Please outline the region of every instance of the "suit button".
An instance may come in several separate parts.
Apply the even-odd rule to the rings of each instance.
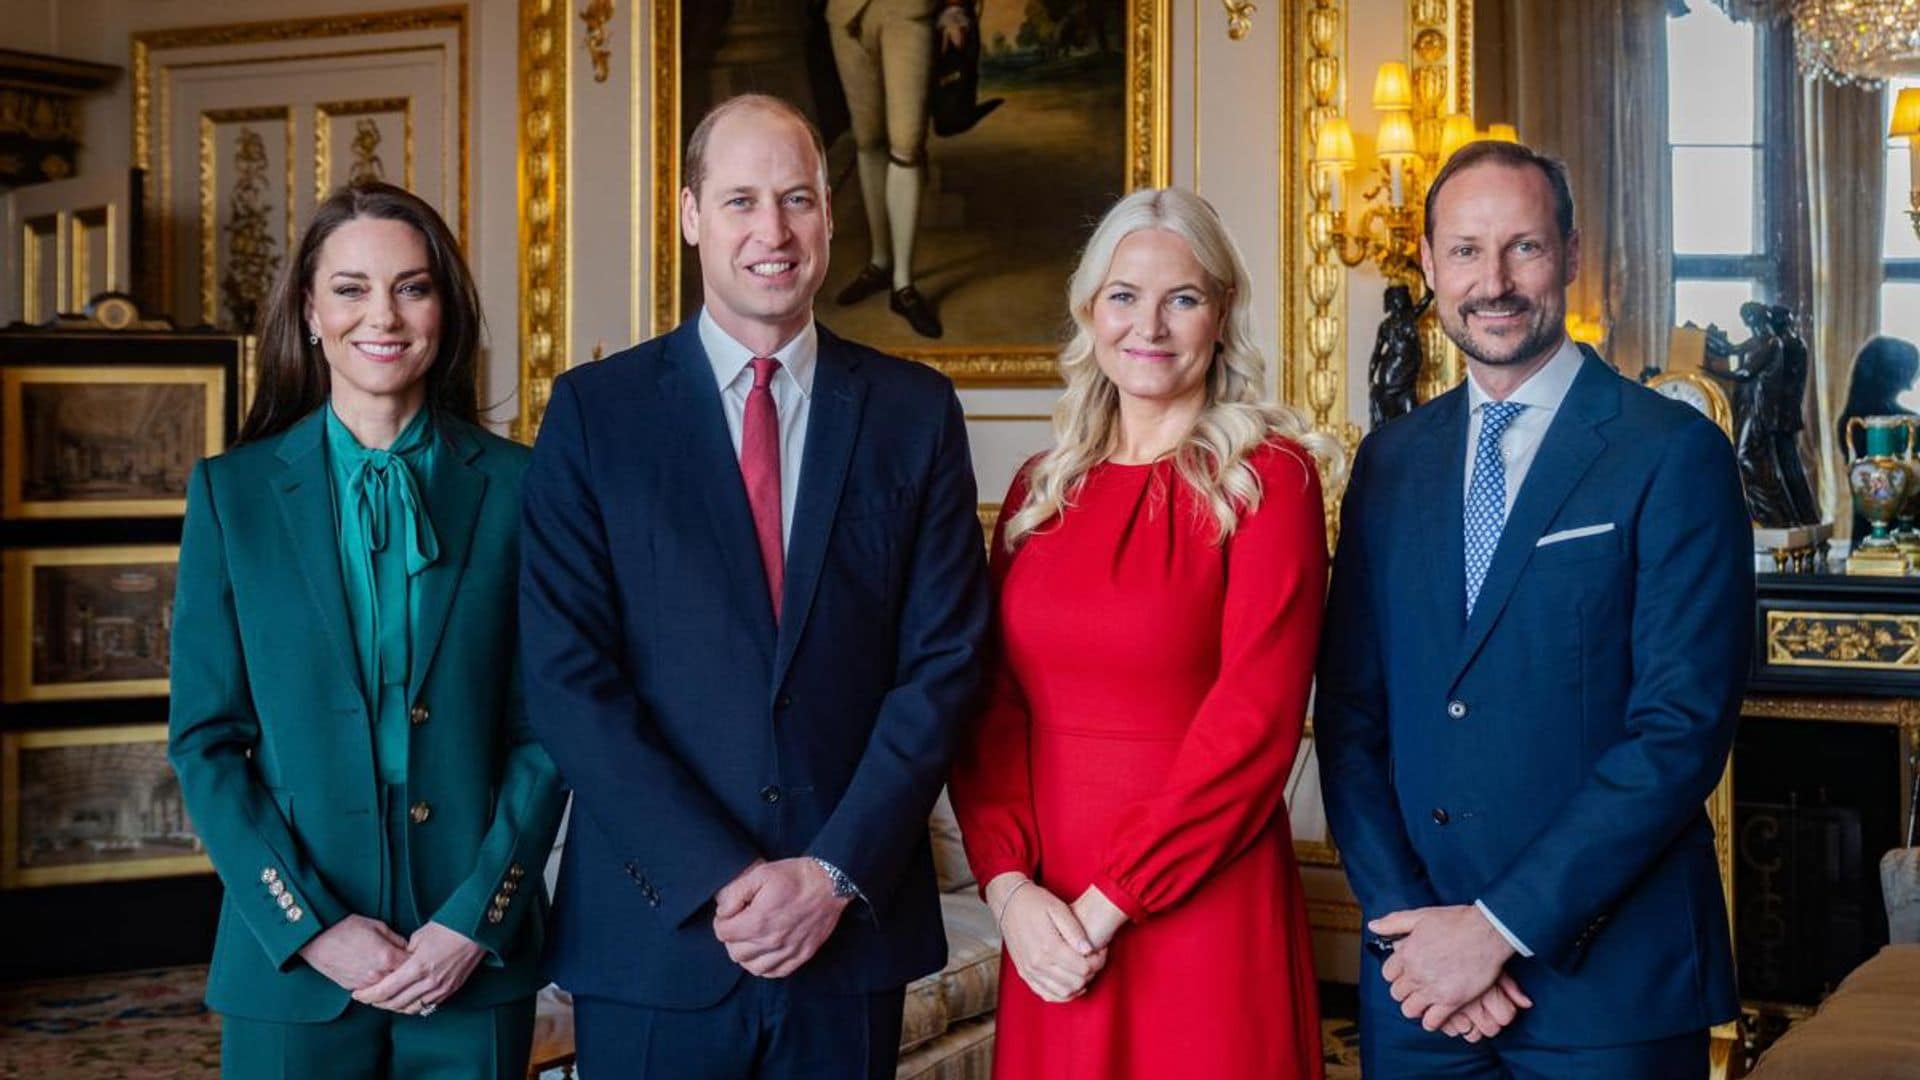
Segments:
[[[524,876],[525,870],[517,863],[509,866],[508,876],[511,880],[518,881]]]
[[[504,910],[497,908],[491,908],[487,911],[486,918],[490,924],[498,924],[502,922],[505,916]]]
[[[429,711],[424,705],[415,704],[409,712],[410,722],[414,725],[421,725],[426,723],[430,717]]]
[[[1464,719],[1468,714],[1468,707],[1463,701],[1455,700],[1448,703],[1446,710],[1449,717],[1455,720]]]
[[[1437,825],[1444,826],[1448,824],[1450,820],[1450,816],[1444,808],[1436,808],[1431,812],[1432,819]]]
[[[777,804],[783,795],[777,786],[769,785],[760,790],[760,796],[764,802],[770,805]]]
[[[776,698],[776,708],[783,710],[790,708],[792,704],[792,699],[790,695],[783,693]]]
[[[417,825],[426,823],[430,819],[432,811],[430,804],[424,800],[415,803],[410,807],[409,816],[411,822]]]

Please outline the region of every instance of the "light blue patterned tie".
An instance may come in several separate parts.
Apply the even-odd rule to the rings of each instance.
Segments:
[[[1504,402],[1487,402],[1482,408],[1482,423],[1477,442],[1472,474],[1464,510],[1465,601],[1467,613],[1470,617],[1504,527],[1507,514],[1505,463],[1500,451],[1501,437],[1524,408],[1524,403]]]

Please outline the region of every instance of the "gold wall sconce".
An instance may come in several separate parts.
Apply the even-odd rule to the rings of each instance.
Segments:
[[[1896,100],[1889,132],[1891,138],[1907,138],[1909,151],[1910,208],[1908,213],[1917,237],[1920,237],[1920,86],[1901,89]]]

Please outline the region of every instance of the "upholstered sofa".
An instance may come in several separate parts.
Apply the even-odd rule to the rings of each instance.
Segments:
[[[914,982],[907,988],[897,1080],[987,1080],[991,1069],[999,975],[1000,935],[966,865],[956,821],[944,793],[928,822],[941,892],[949,956],[944,970]],[[553,1071],[571,1077],[574,1048],[571,1000],[559,987],[549,986],[540,995],[532,1075]],[[547,873],[551,884],[558,849]]]
[[[1892,944],[1849,974],[1811,1017],[1796,1024],[1761,1057],[1748,1080],[1908,1080],[1920,1074],[1920,971],[1920,944]]]

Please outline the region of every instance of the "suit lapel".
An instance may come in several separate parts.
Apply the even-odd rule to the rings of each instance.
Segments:
[[[407,701],[414,702],[434,659],[464,569],[487,484],[486,477],[473,463],[482,451],[480,442],[455,421],[442,421],[441,443],[432,474],[427,480],[424,493],[427,511],[440,547],[440,557],[420,574],[414,586],[419,590],[417,618],[412,627],[410,674]]]
[[[1453,678],[1464,671],[1498,620],[1538,542],[1570,494],[1607,446],[1596,427],[1618,411],[1617,376],[1599,360],[1587,357],[1536,453],[1505,525],[1467,627]]]
[[[787,548],[785,589],[776,647],[772,686],[779,687],[796,651],[816,591],[835,514],[839,504],[859,426],[866,386],[853,353],[822,327],[796,506]]]
[[[1463,505],[1464,459],[1467,424],[1467,400],[1464,385],[1442,396],[1428,407],[1434,411],[1431,429],[1425,433],[1426,445],[1417,456],[1408,491],[1417,510],[1411,522],[1415,535],[1429,539],[1425,547],[1432,561],[1430,572],[1435,588],[1423,592],[1431,608],[1425,625],[1439,628],[1449,643],[1457,640],[1464,625]]]
[[[681,448],[685,467],[675,471],[677,481],[699,488],[688,500],[704,505],[725,570],[730,607],[749,624],[763,663],[771,660],[775,624],[750,509],[719,391],[708,356],[698,337],[698,321],[689,321],[673,332],[667,342],[661,388],[665,400],[675,403],[670,412],[673,429],[669,446]]]
[[[331,643],[345,680],[363,693],[357,657],[347,620],[347,603],[339,560],[336,513],[323,445],[325,417],[319,410],[289,428],[281,438],[277,453],[287,468],[275,479],[280,507],[302,575],[324,632]]]

